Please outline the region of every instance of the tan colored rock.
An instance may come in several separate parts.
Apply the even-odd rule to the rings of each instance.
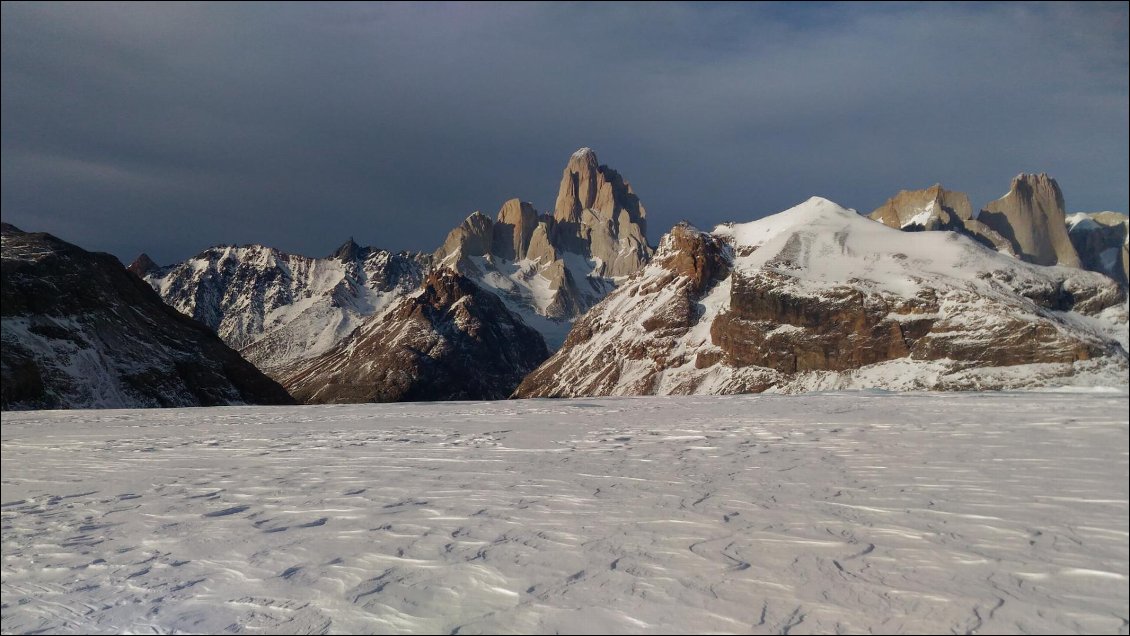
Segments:
[[[696,299],[709,287],[729,274],[729,266],[725,257],[725,249],[721,241],[712,235],[702,232],[685,222],[680,222],[664,238],[664,244],[658,264],[672,272],[676,276],[687,279],[688,293]]]
[[[939,183],[922,190],[903,190],[869,215],[870,218],[896,229],[911,229],[907,226],[918,226],[914,229],[934,230],[941,229],[949,229],[960,226],[962,222],[973,218],[973,211],[967,195],[961,192],[945,190]]]
[[[978,220],[1004,237],[1011,243],[1016,254],[1024,260],[1041,265],[1057,265],[1081,268],[1082,263],[1070,239],[1066,228],[1064,198],[1057,182],[1045,173],[1019,175],[1012,180],[1009,192],[1003,197],[986,205],[979,215]]]
[[[526,258],[527,251],[534,231],[538,224],[537,212],[532,204],[513,198],[504,203],[497,216],[493,230],[492,253],[507,260],[520,260]]]
[[[652,251],[646,240],[646,211],[628,183],[615,170],[599,164],[595,152],[588,148],[582,148],[572,155],[563,175],[555,205],[553,242],[559,248],[599,260],[598,275],[613,277],[627,276],[639,270],[650,258]]]
[[[1011,242],[1003,236],[983,223],[976,219],[967,219],[963,221],[964,233],[971,238],[996,251],[1017,257],[1015,250]]]
[[[550,239],[552,229],[552,221],[542,221],[537,224],[532,233],[525,256],[526,258],[543,263],[549,263],[558,260],[558,256],[557,251]]]
[[[477,210],[449,233],[442,247],[436,251],[434,257],[437,263],[442,263],[447,259],[458,254],[457,258],[464,256],[482,256],[490,253],[494,236],[492,220]]]
[[[593,208],[601,177],[596,153],[586,146],[573,153],[564,171],[555,205],[554,217],[558,222],[574,223],[579,222],[582,210]]]

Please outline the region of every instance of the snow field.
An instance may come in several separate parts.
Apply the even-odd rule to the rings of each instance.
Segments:
[[[3,632],[70,632],[581,632],[1057,632],[1128,633],[1128,422],[1126,393],[835,394],[667,397],[371,405],[4,413],[2,430]]]

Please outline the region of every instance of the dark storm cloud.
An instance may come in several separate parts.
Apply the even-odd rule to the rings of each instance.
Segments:
[[[549,209],[566,158],[578,146],[590,146],[631,181],[649,210],[652,239],[682,217],[700,225],[757,218],[818,194],[859,209],[873,209],[898,189],[942,184],[969,192],[975,205],[1003,194],[1013,174],[1045,170],[1059,179],[1071,210],[1128,209],[1127,4],[1049,5],[622,5],[198,5],[3,4],[2,207],[4,220],[128,258],[145,249],[161,263],[184,258],[211,244],[260,242],[303,253],[324,254],[346,238],[395,249],[434,249],[448,230],[475,208],[493,214],[506,198],[517,196]]]

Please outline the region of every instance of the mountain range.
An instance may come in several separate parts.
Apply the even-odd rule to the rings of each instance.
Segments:
[[[299,256],[261,245],[212,247],[185,261],[161,268],[143,253],[128,267],[172,307],[199,322],[303,403],[682,393],[789,392],[834,388],[941,389],[1015,388],[1070,383],[1127,384],[1127,223],[1125,214],[1067,214],[1063,193],[1047,174],[1016,176],[1007,194],[975,211],[966,195],[940,187],[900,192],[867,217],[816,196],[787,211],[744,224],[725,224],[705,233],[683,222],[662,237],[656,250],[647,241],[645,208],[627,180],[583,147],[567,161],[551,214],[517,198],[504,202],[494,218],[475,211],[449,233],[434,254],[396,253],[347,242],[323,259]],[[4,387],[8,387],[10,350],[35,358],[5,312]],[[8,400],[5,388],[5,409],[42,404]],[[9,282],[9,239],[5,238],[5,290]]]
[[[92,253],[45,233],[27,233],[5,222],[0,230],[0,301],[2,354],[0,358],[0,405],[5,409],[211,406],[229,404],[290,404],[294,402],[284,389],[227,346],[210,329],[165,304],[159,295],[109,254]]]

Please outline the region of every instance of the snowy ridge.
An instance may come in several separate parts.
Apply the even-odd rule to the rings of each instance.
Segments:
[[[213,247],[190,260],[149,273],[145,278],[171,306],[213,328],[222,339],[263,370],[277,376],[294,363],[326,352],[350,333],[367,317],[377,314],[420,285],[428,260],[427,256],[358,247],[349,242],[329,258],[305,257],[258,245]]]
[[[298,364],[282,381],[296,398],[306,403],[346,403],[351,402],[477,399],[505,399],[525,376],[549,356],[542,337],[519,317],[508,310],[496,295],[477,286],[474,282],[446,267],[429,272],[420,290],[403,297],[386,312],[369,318],[342,342],[324,354]]]
[[[1125,291],[1105,276],[1073,268],[1037,266],[1003,255],[953,232],[904,233],[871,221],[818,196],[784,212],[751,223],[723,225],[696,239],[726,263],[717,283],[698,294],[687,294],[683,275],[673,278],[672,265],[687,257],[668,234],[650,264],[579,321],[565,346],[519,387],[519,397],[552,396],[778,392],[877,387],[898,390],[1012,388],[1082,384],[1127,385],[1127,301]],[[718,241],[727,248],[708,247]]]
[[[2,391],[0,406],[5,409],[162,407],[254,403],[284,404],[293,402],[285,391],[220,341],[208,328],[165,305],[155,292],[129,272],[111,255],[88,252],[45,233],[26,233],[5,224],[2,239],[2,323],[0,327]]]
[[[555,350],[560,347],[572,326],[574,320],[602,299],[627,277],[616,278],[600,276],[600,261],[570,252],[561,252],[558,260],[547,264],[531,259],[512,261],[492,255],[463,257],[461,264],[450,258],[444,263],[452,265],[482,288],[496,294],[510,311],[521,317],[524,322],[541,334],[550,350]],[[570,313],[561,312],[563,295],[567,300]],[[555,276],[566,283],[556,283]]]
[[[1107,211],[1094,213],[1076,213],[1067,216],[1067,226],[1070,239],[1087,269],[1104,273],[1124,285],[1130,284],[1130,219],[1124,214]]]

